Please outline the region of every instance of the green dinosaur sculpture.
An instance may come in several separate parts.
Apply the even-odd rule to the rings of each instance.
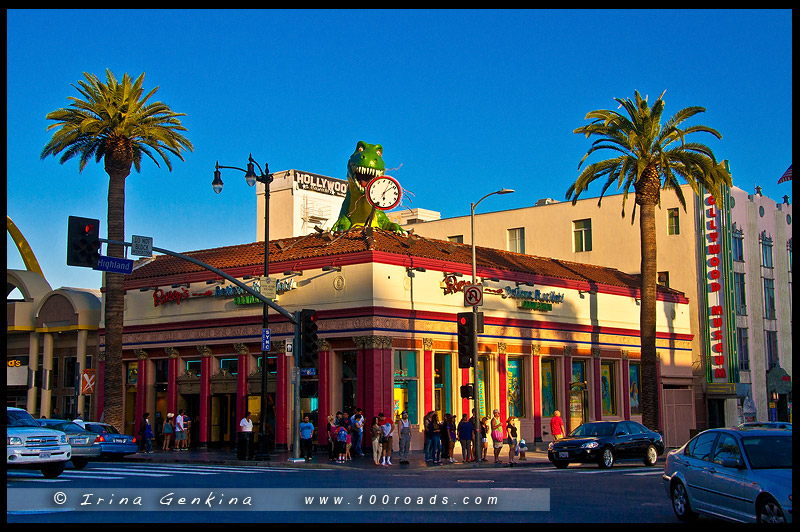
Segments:
[[[382,157],[383,147],[379,144],[368,144],[360,140],[354,153],[350,156],[347,167],[347,174],[348,188],[337,221],[332,228],[333,232],[346,231],[352,228],[365,226],[369,220],[370,226],[399,233],[407,232],[398,224],[391,222],[382,210],[374,209],[365,196],[365,188],[371,179],[384,174],[385,166]]]

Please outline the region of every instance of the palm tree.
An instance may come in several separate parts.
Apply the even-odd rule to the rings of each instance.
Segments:
[[[120,83],[107,68],[105,84],[94,74],[84,73],[85,81],[80,80],[75,87],[84,98],[68,97],[72,102],[68,108],[62,108],[47,114],[46,119],[55,121],[46,130],[57,129],[41,153],[41,159],[64,152],[59,159],[62,164],[78,155],[80,163],[79,168],[81,172],[92,157],[98,162],[102,159],[109,178],[108,199],[108,240],[124,242],[125,181],[133,165],[139,173],[143,153],[160,166],[155,154],[164,161],[170,172],[172,167],[167,151],[182,159],[182,149],[193,150],[192,143],[179,132],[186,131],[178,118],[185,113],[175,113],[162,102],[147,103],[159,87],[153,89],[142,98],[144,72],[134,82],[126,72]],[[103,412],[105,421],[119,427],[123,426],[122,396],[123,392],[122,341],[124,299],[123,274],[106,273],[105,281],[105,364]],[[114,257],[124,257],[122,244],[108,244],[107,255]]]
[[[611,185],[617,182],[617,189],[623,188],[622,216],[625,216],[625,202],[632,185],[635,193],[635,204],[630,223],[635,221],[636,205],[640,206],[641,289],[640,326],[642,386],[641,395],[643,424],[655,431],[659,428],[659,392],[657,380],[656,331],[657,264],[656,253],[655,208],[660,205],[660,191],[670,189],[674,191],[685,212],[686,204],[678,178],[684,179],[699,196],[701,186],[719,201],[723,185],[731,186],[731,176],[722,163],[717,162],[712,150],[703,144],[685,142],[689,133],[708,132],[719,140],[723,137],[715,130],[702,124],[682,128],[677,127],[691,117],[706,110],[701,107],[690,107],[680,110],[662,126],[661,116],[664,109],[663,92],[651,108],[636,90],[635,100],[614,98],[628,115],[610,110],[597,110],[589,112],[585,118],[593,120],[590,124],[577,128],[573,132],[598,137],[578,165],[579,170],[592,152],[608,149],[618,153],[616,157],[591,164],[585,167],[565,195],[574,205],[590,183],[599,178],[606,179],[597,205]]]

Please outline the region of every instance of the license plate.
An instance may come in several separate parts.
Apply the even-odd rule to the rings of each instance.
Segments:
[[[50,459],[51,457],[51,453],[49,452],[40,452],[39,454],[39,458],[42,459]]]
[[[569,458],[569,452],[559,452],[559,458]]]
[[[125,439],[123,438],[117,438],[113,441],[115,441],[115,443],[125,443]]]

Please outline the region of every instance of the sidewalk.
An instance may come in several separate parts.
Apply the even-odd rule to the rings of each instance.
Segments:
[[[391,458],[393,465],[389,467],[375,466],[370,452],[361,457],[353,457],[353,460],[342,463],[329,461],[327,451],[323,450],[314,455],[311,462],[293,461],[293,453],[289,451],[278,451],[270,454],[270,460],[254,460],[246,461],[238,460],[236,451],[227,448],[221,449],[206,449],[194,448],[187,451],[165,451],[157,450],[150,454],[138,453],[126,456],[125,461],[168,463],[193,463],[267,467],[286,467],[351,469],[355,468],[366,469],[411,470],[422,469],[439,469],[443,470],[460,469],[495,468],[508,467],[508,452],[501,453],[500,458],[503,464],[495,464],[491,447],[487,461],[479,463],[461,463],[461,453],[456,451],[455,456],[457,463],[443,462],[441,464],[425,463],[423,451],[410,451],[409,464],[399,465],[399,453],[394,452]],[[516,467],[550,466],[546,451],[528,451],[525,462],[516,457],[517,462]]]

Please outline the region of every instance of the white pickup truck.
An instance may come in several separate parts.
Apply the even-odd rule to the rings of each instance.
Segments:
[[[66,434],[60,431],[44,428],[29,414],[25,410],[7,406],[7,469],[18,468],[39,469],[46,478],[57,478],[64,470],[66,464],[71,458],[71,449]]]

